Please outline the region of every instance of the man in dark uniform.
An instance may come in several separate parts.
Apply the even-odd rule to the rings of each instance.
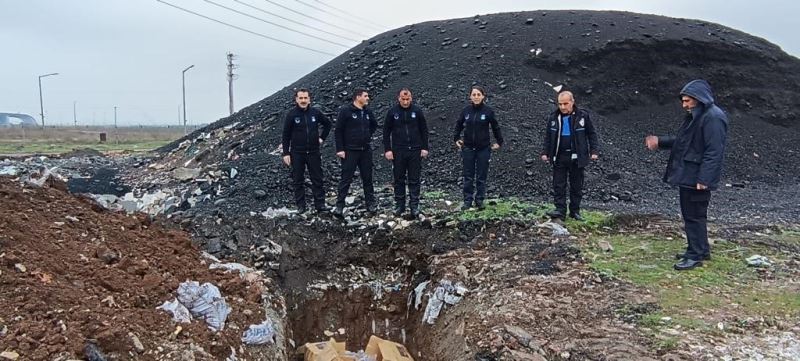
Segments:
[[[291,168],[292,183],[294,191],[294,199],[299,214],[306,212],[304,170],[307,168],[311,182],[315,209],[319,212],[328,211],[325,203],[320,151],[320,146],[328,135],[332,125],[330,121],[319,109],[310,106],[311,98],[309,89],[301,88],[296,91],[294,99],[296,106],[287,112],[284,124],[282,138],[283,162]]]
[[[398,104],[387,111],[383,128],[384,155],[386,159],[393,162],[394,188],[395,207],[394,212],[395,216],[400,216],[405,212],[406,204],[406,178],[408,181],[410,215],[416,219],[420,214],[419,204],[421,176],[421,167],[422,159],[427,157],[429,148],[427,123],[422,111],[417,105],[412,103],[412,93],[408,88],[402,88],[398,94]]]
[[[342,159],[342,172],[338,187],[338,194],[334,214],[339,217],[343,216],[345,202],[356,168],[358,168],[362,181],[367,212],[372,214],[376,212],[373,183],[373,165],[371,143],[371,138],[377,127],[377,122],[372,112],[367,107],[369,100],[369,93],[364,89],[355,89],[351,103],[340,108],[335,129],[335,135],[337,156]]]
[[[662,149],[670,149],[671,151],[663,181],[679,188],[680,205],[687,239],[687,248],[685,252],[675,256],[681,260],[673,266],[677,270],[689,270],[702,265],[702,260],[710,260],[710,249],[707,232],[707,212],[712,190],[717,189],[720,178],[723,163],[728,121],[726,113],[716,105],[710,85],[705,80],[697,79],[686,84],[680,93],[681,102],[686,114],[676,136],[646,136],[645,141],[646,147],[651,150]]]
[[[584,168],[589,164],[590,160],[598,160],[599,144],[597,136],[590,114],[583,109],[576,107],[573,94],[567,90],[558,94],[558,109],[547,116],[543,150],[540,158],[545,162],[551,162],[553,166],[553,187],[555,210],[549,213],[552,218],[564,220],[567,214],[566,193],[568,179],[570,199],[569,210],[569,216],[580,221],[584,221],[579,211],[582,198],[584,175]]]

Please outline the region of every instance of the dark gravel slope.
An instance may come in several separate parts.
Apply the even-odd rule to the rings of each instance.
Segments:
[[[198,209],[232,215],[261,210],[274,204],[290,204],[287,169],[280,165],[279,157],[267,154],[279,145],[282,114],[290,105],[294,87],[310,87],[317,107],[332,116],[357,85],[369,88],[373,98],[371,107],[381,118],[401,86],[413,88],[416,100],[426,111],[431,127],[432,156],[424,165],[424,190],[439,189],[459,194],[460,158],[451,143],[451,127],[458,112],[466,103],[466,92],[473,83],[487,86],[489,103],[496,109],[508,143],[491,161],[489,196],[514,196],[549,201],[550,168],[538,160],[544,115],[554,109],[555,84],[575,91],[578,104],[595,112],[603,147],[602,159],[590,168],[586,189],[589,206],[635,211],[674,212],[674,191],[660,182],[667,155],[645,152],[643,142],[644,135],[670,133],[678,126],[681,113],[677,94],[684,83],[699,76],[710,81],[716,92],[718,104],[730,113],[729,143],[722,189],[711,213],[732,219],[762,215],[793,219],[797,215],[800,126],[797,108],[800,103],[800,61],[767,41],[730,28],[708,22],[620,12],[568,11],[536,11],[498,14],[417,24],[386,32],[360,44],[282,90],[189,136],[191,137],[230,125],[234,133],[249,132],[253,135],[219,147],[202,160],[203,164],[217,163],[222,169],[236,168],[240,175],[221,189],[219,196],[229,200],[213,207],[211,202]],[[330,139],[323,149],[327,188],[333,191],[339,170]],[[390,166],[375,152],[378,185],[390,183]],[[267,197],[252,197],[255,189],[266,189]],[[177,147],[179,141],[162,148],[165,153]]]

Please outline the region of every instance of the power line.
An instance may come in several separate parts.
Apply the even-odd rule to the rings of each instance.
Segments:
[[[211,4],[247,17],[287,30],[307,36],[313,38],[329,43],[343,47],[350,48],[348,45],[329,40],[321,37],[298,30],[293,29],[270,21],[240,11],[220,4],[210,0],[203,0],[206,2]]]
[[[332,56],[337,56],[334,54],[323,51],[285,41],[275,38],[230,24],[195,12],[178,6],[167,2],[162,0],[155,0],[164,4],[183,11],[206,19],[226,26],[258,36],[267,39],[271,40],[291,46],[299,48],[321,54]]]
[[[267,2],[274,5],[307,18],[314,20],[319,22],[333,27],[347,32],[353,34],[363,37],[367,37],[365,35],[339,26],[335,24],[329,22],[309,15],[299,11],[292,9],[274,1],[270,0],[264,0]]]
[[[349,19],[343,18],[341,15],[337,14],[325,9],[316,6],[304,1],[300,0],[295,0],[295,1],[304,5],[311,8],[319,11],[339,18],[345,21],[352,21]],[[355,15],[347,14],[347,16],[357,17]],[[373,25],[367,24],[365,24],[371,26]]]
[[[351,38],[334,33],[297,21],[285,17],[257,7],[239,0],[232,0],[250,8],[279,18],[292,23],[313,29],[314,30],[321,32],[344,39],[349,41],[358,42],[359,40]]]
[[[383,30],[384,26],[380,24],[378,24],[370,20],[338,8],[324,2],[320,0],[313,0],[316,2],[322,5],[338,11],[343,14],[354,17],[363,21],[370,23],[374,26],[376,26],[378,30]]]

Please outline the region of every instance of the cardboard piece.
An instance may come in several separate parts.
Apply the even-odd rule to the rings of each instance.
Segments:
[[[297,351],[304,353],[304,361],[339,361],[340,359],[336,349],[336,344],[333,339],[328,341],[313,343],[307,343]]]
[[[299,348],[297,352],[304,355],[304,361],[356,361],[353,353],[346,351],[346,342],[337,342],[333,337],[329,341],[312,343],[307,343]],[[409,351],[401,344],[379,338],[379,337],[372,335],[364,352],[378,361],[414,361]]]
[[[410,352],[401,344],[379,338],[379,337],[372,335],[365,350],[365,354],[375,357],[377,361],[413,361]]]

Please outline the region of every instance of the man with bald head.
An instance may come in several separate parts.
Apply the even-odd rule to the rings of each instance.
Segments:
[[[599,159],[599,144],[597,135],[589,112],[575,106],[574,94],[569,91],[564,91],[558,94],[558,108],[546,117],[546,124],[543,149],[541,153],[541,160],[553,164],[553,190],[555,210],[549,213],[552,218],[563,220],[567,217],[566,189],[569,182],[569,216],[579,221],[583,221],[580,211],[584,178],[584,169],[590,162]]]

